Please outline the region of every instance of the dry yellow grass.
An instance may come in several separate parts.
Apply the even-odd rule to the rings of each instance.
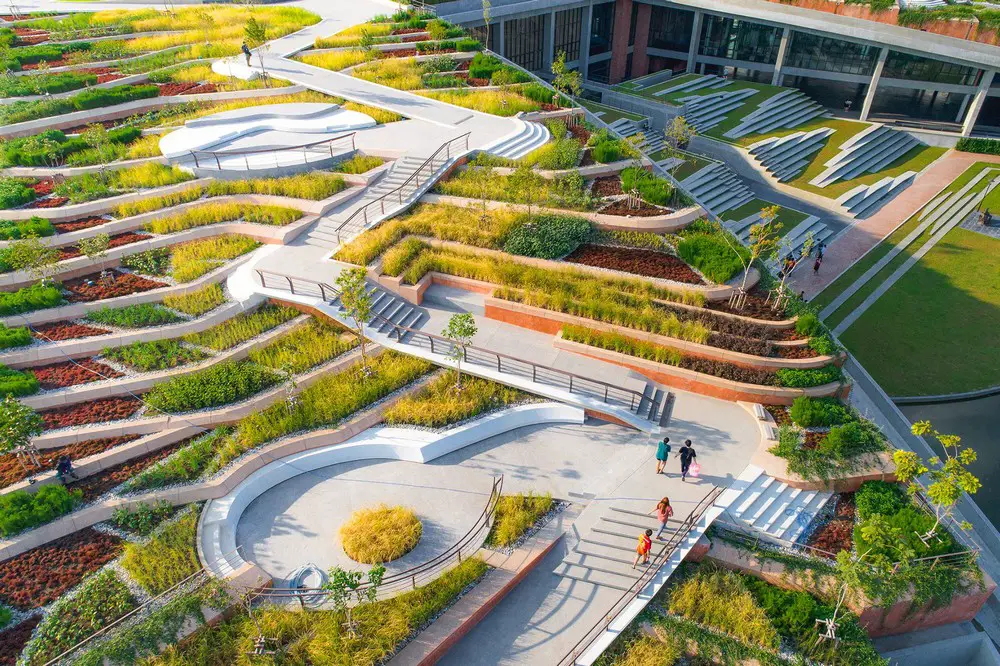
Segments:
[[[382,563],[396,560],[412,550],[420,540],[422,533],[422,525],[413,510],[402,506],[389,507],[383,503],[374,507],[361,509],[354,512],[348,521],[340,527],[340,536],[345,552],[355,561],[368,564]]]

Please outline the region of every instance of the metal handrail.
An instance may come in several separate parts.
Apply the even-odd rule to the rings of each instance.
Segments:
[[[463,552],[467,560],[470,550],[473,554],[479,550],[490,529],[503,490],[503,475],[494,478],[489,498],[486,505],[476,521],[466,534],[446,550],[433,558],[404,571],[386,576],[378,587],[379,598],[386,598],[406,589],[417,589],[419,582],[436,578],[441,570],[450,565],[453,561],[460,564],[463,560]],[[304,597],[326,599],[333,593],[323,588],[301,588],[265,588],[252,593],[253,600],[297,599],[301,601]],[[369,585],[366,580],[358,589],[366,590]]]
[[[202,168],[198,158],[200,156],[214,159],[218,170],[222,170],[220,158],[243,155],[246,169],[250,170],[248,157],[255,154],[274,153],[277,166],[277,153],[303,151],[304,163],[308,163],[308,151],[317,146],[328,145],[330,158],[334,158],[334,144],[344,140],[350,139],[351,152],[356,150],[356,131],[338,136],[310,143],[280,148],[270,148],[247,150],[216,151],[206,150],[189,151],[188,155],[194,159],[196,168]]]
[[[559,662],[559,666],[571,666],[579,656],[587,650],[593,642],[642,591],[666,563],[703,515],[726,488],[713,486],[691,511],[680,526],[676,529],[670,539],[661,550],[641,572],[638,578],[622,595],[603,618],[593,625]]]
[[[446,156],[442,163],[444,164],[451,160],[451,144],[460,141],[464,141],[464,152],[468,152],[470,132],[466,133],[445,142],[429,157],[399,186],[363,206],[354,212],[333,231],[337,235],[338,245],[341,241],[340,232],[359,216],[363,216],[363,226],[367,226],[369,222],[368,217],[368,209],[379,205],[381,214],[385,214],[385,201],[391,197],[397,197],[401,206],[403,202],[403,192],[415,179],[416,183],[414,191],[420,187],[421,183],[419,178],[425,167],[431,164],[430,175],[438,169],[432,165],[442,151],[446,151]]]
[[[477,355],[488,357],[490,366],[495,365],[498,372],[504,373],[504,361],[508,362],[506,369],[511,374],[518,363],[530,366],[532,382],[539,382],[553,375],[567,381],[569,393],[583,393],[602,397],[603,401],[610,404],[613,398],[623,404],[627,401],[630,411],[635,412],[648,403],[648,397],[639,391],[530,361],[506,354],[470,345],[463,349],[463,361],[474,362]],[[339,290],[329,284],[305,278],[300,278],[265,270],[256,269],[262,287],[268,288],[267,276],[282,280],[292,294],[319,296],[326,302],[331,302],[341,295]],[[453,351],[455,343],[444,336],[429,333],[393,322],[379,313],[375,313],[373,319],[380,326],[390,326],[388,335],[391,339],[394,333],[398,342],[403,342],[408,335],[410,341],[426,338],[431,353],[437,353],[435,345],[444,347],[441,351],[446,354]],[[305,284],[305,289],[300,286],[296,289],[296,282]],[[308,292],[310,287],[319,291]]]

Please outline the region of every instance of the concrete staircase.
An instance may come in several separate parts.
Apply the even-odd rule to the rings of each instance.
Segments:
[[[917,172],[909,171],[895,177],[886,177],[870,185],[859,185],[835,200],[840,204],[854,217],[863,219],[873,214],[900,192],[911,184]]]
[[[763,168],[780,182],[784,182],[798,176],[810,162],[813,155],[822,148],[827,138],[836,131],[831,128],[820,128],[807,132],[796,132],[780,138],[771,137],[753,144],[747,149],[750,154]]]
[[[730,85],[731,81],[725,77],[713,76],[702,76],[654,93],[654,96],[662,96],[674,93],[683,92],[693,92],[698,90],[717,89]]]
[[[690,96],[678,99],[684,104],[682,114],[685,118],[699,133],[703,133],[725,120],[729,113],[744,105],[744,100],[758,93],[753,89],[740,89],[731,91],[723,91],[701,95]]]
[[[647,154],[657,152],[666,148],[666,143],[662,134],[654,130],[643,130],[639,123],[631,119],[623,118],[613,122],[609,126],[612,130],[623,137],[628,138],[641,133],[643,136],[643,140],[638,146],[640,150]]]
[[[963,220],[976,209],[983,200],[1000,182],[1000,168],[988,168],[983,170],[959,190],[941,195],[925,206],[918,219],[923,223],[927,223],[931,228],[931,234],[935,233],[949,222],[957,217]],[[979,186],[986,178],[993,178],[984,188]]]
[[[793,128],[825,114],[825,109],[810,97],[797,89],[790,89],[781,92],[761,102],[755,110],[748,114],[733,128],[725,133],[724,137],[735,140],[753,134],[761,134],[784,128]]]
[[[839,153],[825,163],[826,169],[811,180],[810,184],[819,187],[824,187],[841,180],[849,180],[867,173],[875,173],[887,167],[916,146],[922,144],[917,138],[905,132],[881,125],[873,125],[841,145]]]
[[[366,325],[378,332],[391,337],[395,336],[393,324],[409,328],[418,328],[428,317],[426,312],[402,298],[380,287],[372,282],[367,282],[367,289],[372,301],[372,315]],[[337,313],[341,316],[341,320],[349,322],[350,318],[343,308],[339,295],[328,303],[337,309]],[[405,333],[399,337],[401,342],[406,342],[411,333]]]
[[[754,194],[742,181],[736,173],[723,163],[712,163],[684,179],[679,183],[699,204],[717,215],[750,201],[754,198]]]
[[[720,520],[734,524],[745,531],[749,530],[759,534],[761,538],[793,542],[803,535],[816,516],[832,497],[832,493],[821,491],[809,491],[796,489],[766,474],[758,467],[750,465],[739,478],[746,484],[739,494],[727,507]]]
[[[551,135],[545,124],[515,119],[521,126],[519,132],[513,136],[501,140],[497,143],[484,149],[484,151],[499,157],[516,160],[547,143],[551,139]]]

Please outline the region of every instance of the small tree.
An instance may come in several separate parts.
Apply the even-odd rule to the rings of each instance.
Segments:
[[[484,43],[488,49],[489,46],[490,24],[492,16],[491,12],[492,8],[492,4],[490,0],[482,0],[482,14],[484,22],[485,32],[485,38]]]
[[[526,164],[520,164],[509,178],[509,184],[519,202],[526,206],[527,215],[530,217],[532,210],[532,205],[540,201],[539,184],[540,176],[534,173],[531,167]]]
[[[778,234],[782,225],[776,221],[779,206],[770,206],[762,209],[760,213],[760,221],[751,226],[747,246],[742,250],[735,246],[730,239],[730,235],[723,229],[719,229],[723,238],[736,254],[744,268],[743,277],[739,291],[734,293],[730,300],[730,305],[742,309],[746,303],[747,295],[747,285],[750,267],[762,257],[771,255],[775,250],[780,242]]]
[[[809,231],[806,236],[801,246],[797,257],[793,257],[793,261],[790,265],[786,262],[787,256],[784,251],[789,248],[783,239],[778,247],[771,256],[772,261],[780,266],[780,283],[769,297],[774,296],[773,309],[778,310],[788,297],[785,288],[787,277],[804,262],[810,255],[815,243],[814,233]]]
[[[209,46],[211,42],[211,34],[216,26],[216,21],[210,12],[205,9],[200,9],[196,14],[197,20],[204,34],[205,41],[205,45]]]
[[[345,312],[354,322],[362,357],[363,374],[368,375],[370,371],[367,358],[366,339],[364,335],[364,326],[370,318],[372,313],[372,300],[367,288],[365,269],[360,267],[342,271],[337,278],[336,284],[340,291],[340,301]]]
[[[928,420],[915,422],[910,429],[915,436],[933,436],[940,444],[944,452],[944,460],[937,456],[924,461],[913,451],[896,450],[893,455],[897,479],[907,485],[908,492],[913,496],[922,491],[934,508],[936,520],[927,533],[918,536],[926,543],[933,539],[942,520],[952,517],[956,506],[964,493],[975,494],[982,486],[981,481],[968,470],[968,466],[977,460],[976,450],[962,447],[960,435],[944,434],[935,429]],[[973,527],[966,521],[959,524],[962,530],[969,530]]]
[[[449,356],[457,361],[457,377],[455,387],[457,391],[461,391],[461,364],[465,357],[467,348],[471,343],[478,330],[474,317],[471,313],[458,313],[451,316],[442,334],[446,338],[453,344]]]
[[[23,239],[15,240],[8,246],[5,259],[13,271],[25,271],[35,279],[46,282],[52,273],[60,255],[59,251],[41,240],[36,236],[30,236]]]
[[[686,149],[692,138],[696,135],[697,131],[693,126],[689,124],[684,116],[675,116],[671,122],[664,130],[664,136],[669,146],[675,149],[680,150]]]
[[[36,469],[41,467],[37,451],[31,442],[31,438],[41,433],[44,425],[42,418],[32,409],[8,394],[0,403],[0,454],[14,454],[26,472],[31,472],[25,460],[32,464]]]
[[[554,77],[552,83],[553,87],[560,93],[570,96],[579,96],[582,92],[582,74],[577,70],[569,70],[566,65],[566,51],[560,51],[559,55],[552,64],[551,71]],[[557,103],[558,96],[556,94],[553,99],[553,104]]]
[[[368,54],[374,49],[375,41],[373,36],[369,30],[362,28],[359,40],[359,47]]]
[[[89,238],[82,239],[76,244],[80,251],[89,259],[94,262],[99,262],[99,268],[101,269],[102,277],[104,276],[104,262],[110,243],[110,236],[106,233],[101,233]]]
[[[264,51],[267,40],[266,27],[264,23],[251,16],[245,25],[244,29],[244,33],[247,44],[250,49],[256,49],[261,69],[262,76],[267,83],[267,73],[264,64]]]
[[[484,161],[484,164],[475,164],[471,166],[469,176],[470,174],[473,186],[479,191],[482,205],[481,221],[485,222],[488,215],[488,205],[489,195],[492,190],[495,173],[492,165]]]
[[[338,566],[329,570],[329,580],[322,588],[330,592],[329,599],[333,605],[335,612],[341,612],[345,614],[345,628],[352,637],[357,637],[356,624],[353,620],[353,608],[376,600],[379,587],[387,569],[381,564],[376,564],[365,575],[360,571],[347,571]],[[356,603],[352,609],[352,600]]]

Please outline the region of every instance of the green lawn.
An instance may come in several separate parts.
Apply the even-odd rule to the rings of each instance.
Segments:
[[[754,199],[738,207],[731,209],[722,214],[723,218],[727,220],[739,221],[765,208],[777,204],[761,199]],[[808,217],[806,213],[786,207],[778,206],[779,210],[776,219],[782,226],[778,233],[779,237],[783,237]]]
[[[1000,357],[994,344],[1000,325],[1000,241],[956,227],[857,320],[840,338],[843,342],[890,395],[917,395],[968,391],[995,385],[1000,374]]]
[[[656,97],[654,93],[680,85],[687,82],[701,77],[701,75],[695,74],[685,74],[661,83],[641,89],[637,89],[637,84],[640,84],[644,77],[616,85],[616,88],[623,92],[631,94],[636,94],[658,100],[662,100],[664,97]]]
[[[638,121],[642,121],[645,117],[639,114],[629,112],[618,109],[595,102],[579,98],[575,98],[576,102],[599,117],[606,123],[611,123],[623,118]]]
[[[689,153],[682,153],[680,156],[684,158],[685,162],[677,166],[672,173],[674,177],[679,181],[684,179],[711,163],[711,160],[706,159],[702,159]],[[649,155],[650,159],[657,162],[672,157],[671,150],[661,150]]]

